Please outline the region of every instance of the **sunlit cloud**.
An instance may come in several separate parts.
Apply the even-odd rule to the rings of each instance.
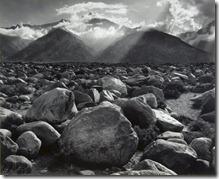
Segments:
[[[121,30],[123,26],[130,27],[130,28],[135,27],[141,24],[136,24],[131,21],[127,16],[128,10],[128,6],[120,3],[114,4],[108,4],[101,2],[88,2],[86,3],[82,3],[71,5],[65,6],[61,8],[57,9],[57,15],[61,15],[65,14],[69,16],[70,23],[65,26],[66,29],[77,35],[87,44],[91,47],[95,47],[95,51],[99,51],[106,47],[118,39],[124,36],[124,32]],[[106,25],[106,28],[103,23],[101,26],[94,26],[88,22],[94,18],[107,20],[113,24],[110,26]]]
[[[212,20],[210,16],[211,16],[215,13],[210,13],[209,10],[212,11],[213,5],[211,0],[185,0],[187,1],[181,0],[159,0],[156,5],[159,7],[166,6],[166,10],[162,18],[166,25],[166,31],[171,34],[177,35],[188,31],[197,31]]]

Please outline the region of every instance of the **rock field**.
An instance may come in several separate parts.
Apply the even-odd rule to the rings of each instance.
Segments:
[[[215,92],[216,68],[214,64],[172,65],[168,64],[160,65],[134,65],[118,64],[110,65],[93,63],[93,64],[70,63],[56,64],[12,63],[0,63],[0,113],[1,171],[4,175],[215,175],[216,171],[215,165],[216,109],[216,96]]]

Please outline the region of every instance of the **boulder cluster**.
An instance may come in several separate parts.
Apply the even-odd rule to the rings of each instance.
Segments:
[[[216,130],[215,126],[216,122],[215,65],[211,64],[187,65],[164,65],[156,66],[119,64],[115,65],[85,64],[44,64],[2,63],[0,67],[0,127],[1,157],[2,171],[4,175],[20,174],[25,175],[52,175],[60,169],[62,174],[75,175],[201,175],[206,174],[213,175],[216,171],[215,144]],[[194,105],[190,108],[200,110],[200,115],[193,119],[189,119],[176,113],[165,103],[169,99],[177,99],[182,93],[196,93],[194,97],[190,99]]]

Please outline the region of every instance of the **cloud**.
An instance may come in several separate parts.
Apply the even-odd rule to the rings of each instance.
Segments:
[[[62,15],[65,14],[69,15],[70,23],[64,27],[68,30],[77,35],[81,37],[84,42],[91,47],[95,47],[95,51],[99,52],[111,44],[124,35],[124,32],[121,30],[123,26],[130,27],[135,27],[140,24],[134,24],[127,16],[128,10],[128,6],[120,3],[112,4],[108,4],[101,2],[88,2],[86,3],[80,3],[72,5],[65,6],[56,10],[58,15]],[[102,25],[98,26],[97,24],[92,26],[92,24],[88,23],[92,18],[103,19]],[[107,23],[108,20],[109,24],[105,26],[104,23]]]
[[[167,32],[176,35],[189,31],[197,31],[212,20],[214,19],[214,4],[212,0],[163,0],[159,0],[156,5],[159,7],[166,6],[166,9],[161,16],[162,21],[166,24],[167,24],[165,28]]]
[[[114,21],[119,24],[122,25],[126,24],[126,23],[130,24],[130,22],[127,18],[126,16],[128,9],[127,5],[121,4],[108,4],[101,2],[88,2],[86,3],[80,3],[73,5],[69,6],[65,6],[61,8],[57,9],[57,11],[58,15],[67,14],[71,17],[70,18],[74,26],[77,22],[80,26],[81,25],[86,21],[92,18],[105,18]]]
[[[37,30],[21,25],[22,26],[15,28],[17,29],[8,29],[0,28],[0,34],[2,34],[10,36],[18,36],[24,39],[33,40],[37,39],[37,38],[41,37],[46,34],[47,34],[47,30],[43,29],[41,30]]]

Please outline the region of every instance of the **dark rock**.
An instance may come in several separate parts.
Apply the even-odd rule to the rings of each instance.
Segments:
[[[188,125],[188,130],[191,131],[201,132],[205,138],[206,137],[213,139],[215,138],[216,127],[215,124],[211,123],[205,121],[200,118],[199,119],[192,122]]]
[[[190,144],[190,145],[196,152],[198,156],[198,158],[209,161],[211,160],[211,150],[212,140],[210,138],[202,137],[200,138],[193,139],[191,143]]]
[[[182,132],[185,140],[189,145],[191,143],[193,139],[201,137],[204,137],[204,134],[202,132],[194,131],[184,131]]]
[[[93,103],[93,101],[91,97],[87,94],[79,91],[77,90],[75,90],[74,93],[75,97],[75,101],[76,105],[80,104],[81,103]]]
[[[162,139],[158,139],[149,145],[145,148],[144,153],[141,159],[143,160],[146,159],[150,159],[156,161],[160,163],[179,174],[186,174],[196,160],[197,159],[197,155],[195,151],[190,147],[186,145],[173,142],[170,142]]]
[[[211,111],[213,112],[206,113],[199,116],[199,118],[203,119],[203,120],[208,122],[215,123],[216,121],[216,111]]]
[[[210,90],[205,92],[190,99],[192,101],[193,101],[194,104],[192,105],[196,108],[200,108],[204,103],[206,101],[210,98],[215,97],[215,88],[214,88]]]
[[[133,126],[137,125],[141,127],[141,128],[145,128],[145,129],[155,124],[156,122],[156,118],[154,113],[150,106],[139,98],[133,98],[131,99],[120,99],[115,102],[115,104],[119,105],[121,107],[124,114],[127,118],[132,124]]]
[[[204,114],[209,113],[216,110],[216,100],[215,96],[211,96],[205,101],[204,102],[201,108],[201,114]]]

